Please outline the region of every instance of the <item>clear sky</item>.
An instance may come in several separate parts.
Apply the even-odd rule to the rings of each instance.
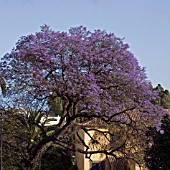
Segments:
[[[130,45],[130,49],[138,60],[141,66],[146,67],[147,74],[148,78],[155,87],[159,82],[166,89],[170,90],[170,12],[170,0],[0,0],[0,57],[6,53],[11,51],[17,41],[20,37],[40,30],[40,26],[44,24],[51,26],[51,28],[57,31],[66,31],[71,27],[82,25],[85,26],[92,31],[96,29],[104,29],[109,32],[114,32],[117,37],[125,38],[124,42],[126,42]]]

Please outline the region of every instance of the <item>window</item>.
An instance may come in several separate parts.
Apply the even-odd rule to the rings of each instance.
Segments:
[[[101,161],[103,162],[92,162],[91,165],[91,169],[89,170],[105,170],[105,161]]]

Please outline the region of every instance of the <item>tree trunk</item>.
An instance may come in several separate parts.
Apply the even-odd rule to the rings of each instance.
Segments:
[[[33,155],[33,159],[29,162],[31,162],[28,168],[28,170],[41,170],[41,159],[43,154],[52,143],[53,142],[50,142],[44,145],[40,148],[37,150],[35,155]]]

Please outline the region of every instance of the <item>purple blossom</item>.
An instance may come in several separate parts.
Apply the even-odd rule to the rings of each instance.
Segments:
[[[36,98],[41,98],[45,99],[45,96],[51,95],[51,93],[57,94],[61,97],[66,95],[71,101],[76,101],[78,106],[82,109],[90,109],[96,114],[102,113],[103,115],[112,116],[121,110],[134,108],[140,110],[142,115],[149,117],[150,116],[154,116],[156,111],[153,112],[153,108],[158,109],[152,105],[151,101],[156,95],[150,87],[150,84],[145,73],[145,69],[140,67],[137,60],[132,53],[128,50],[129,46],[123,42],[120,38],[118,38],[112,33],[107,33],[106,31],[98,30],[92,32],[83,26],[72,28],[67,32],[56,32],[51,30],[49,26],[45,25],[41,27],[41,31],[24,37],[21,37],[16,46],[11,53],[4,56],[0,64],[4,77],[9,84],[12,84],[13,87],[9,93],[18,95],[23,89],[27,91],[29,95],[36,96]],[[19,87],[20,91],[15,87]]]

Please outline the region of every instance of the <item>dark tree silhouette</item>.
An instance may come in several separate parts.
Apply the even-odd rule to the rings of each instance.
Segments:
[[[170,168],[170,119],[168,115],[167,115],[163,117],[161,127],[158,131],[157,128],[151,127],[153,128],[149,128],[149,131],[147,132],[148,138],[149,136],[152,140],[152,143],[150,143],[149,142],[148,147],[145,152],[145,158],[146,164],[149,169],[150,170],[169,170]]]

